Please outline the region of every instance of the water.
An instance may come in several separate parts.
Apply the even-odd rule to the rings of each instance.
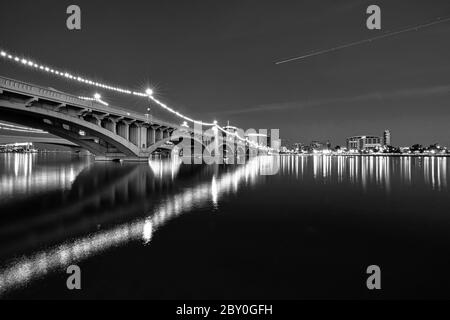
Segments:
[[[30,155],[0,154],[0,297],[5,299],[20,298],[57,298],[248,299],[383,298],[450,298],[449,254],[450,244],[449,171],[447,158],[410,157],[335,157],[321,156],[258,158],[244,165],[200,166],[181,165],[179,160],[153,160],[148,164],[96,163],[89,159],[67,154]],[[381,266],[383,290],[370,293],[366,287],[366,268],[373,264]],[[67,267],[74,264],[80,266],[82,273],[82,290],[75,292],[66,289]],[[262,175],[271,171],[277,174]]]

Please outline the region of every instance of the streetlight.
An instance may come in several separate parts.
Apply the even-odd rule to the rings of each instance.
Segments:
[[[149,108],[147,108],[147,113],[145,115],[147,119],[147,122],[150,122],[150,113],[151,109]]]
[[[153,96],[154,92],[152,89],[148,88],[146,91],[146,94],[149,96]]]

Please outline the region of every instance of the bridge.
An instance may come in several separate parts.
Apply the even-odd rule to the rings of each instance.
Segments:
[[[171,149],[172,133],[181,126],[117,107],[106,106],[98,101],[87,101],[78,97],[55,90],[3,77],[0,77],[0,119],[14,123],[28,126],[32,128],[43,130],[90,151],[98,161],[122,160],[129,161],[147,161],[150,155],[160,149]]]
[[[221,128],[215,121],[213,125],[213,133],[197,132],[188,127],[167,122],[153,117],[147,114],[142,114],[121,108],[110,106],[99,99],[90,99],[74,96],[51,88],[47,88],[0,76],[0,120],[11,122],[47,132],[70,142],[91,152],[97,161],[112,161],[116,160],[131,161],[147,161],[151,155],[158,151],[172,151],[174,146],[188,136],[192,147],[196,144],[200,144],[202,151],[214,141],[217,148],[209,151],[211,156],[232,156],[235,160],[241,155],[247,157],[251,154],[267,153],[269,149],[252,140],[240,137],[234,129]],[[180,114],[152,97],[152,100],[172,113]],[[230,150],[230,145],[235,146]]]

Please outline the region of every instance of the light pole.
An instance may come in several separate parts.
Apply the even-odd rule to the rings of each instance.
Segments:
[[[152,122],[152,117],[150,113],[151,112],[151,108],[149,108],[151,107],[147,108],[147,115],[146,113],[147,122]],[[150,99],[153,96],[154,92],[152,89],[148,88],[146,91],[146,93],[149,97]]]
[[[149,123],[151,119],[150,120],[151,116],[151,113],[150,115],[151,109],[149,108],[147,108],[147,113],[145,115],[147,119],[148,124]]]

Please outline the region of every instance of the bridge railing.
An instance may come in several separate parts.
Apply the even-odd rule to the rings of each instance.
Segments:
[[[148,122],[173,128],[177,128],[180,126],[152,117],[150,118],[145,115],[122,108],[118,107],[105,106],[97,102],[84,100],[70,94],[64,93],[51,88],[47,88],[40,86],[0,76],[0,88],[6,89],[6,90],[39,98],[55,101],[62,104],[67,104],[82,108],[86,108],[94,111],[144,122]]]

